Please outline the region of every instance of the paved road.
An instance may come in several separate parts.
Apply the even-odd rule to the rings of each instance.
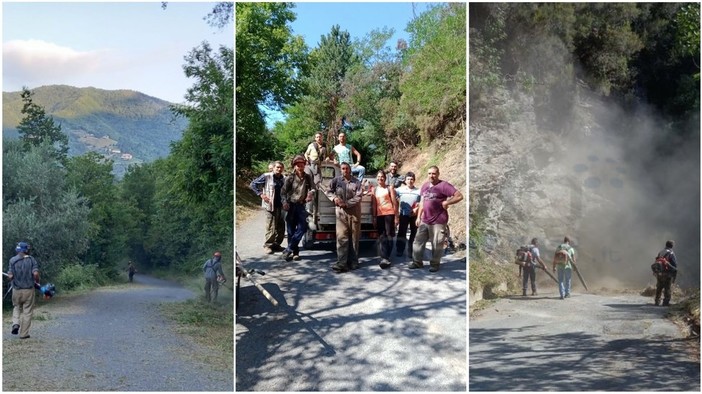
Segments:
[[[284,262],[278,254],[264,256],[262,248],[264,214],[260,212],[237,229],[236,243],[239,254],[246,261],[246,267],[264,270],[267,275],[255,277],[281,304],[275,309],[251,283],[243,278],[236,324],[236,391],[466,391],[466,265],[464,257],[446,256],[438,273],[430,275],[427,263],[424,270],[408,270],[408,258],[393,257],[393,267],[381,271],[372,251],[361,256],[361,269],[338,275],[329,268],[336,261],[334,252],[325,250],[301,251],[302,261]]]
[[[195,296],[191,292],[174,283],[136,274],[134,284],[96,290],[84,295],[72,297],[62,297],[60,293],[47,304],[35,311],[36,320],[32,323],[30,339],[20,340],[9,332],[10,320],[6,319],[3,326],[3,391],[233,391],[233,375],[231,369],[225,370],[220,366],[208,364],[206,351],[190,339],[177,335],[171,322],[158,313],[158,303],[182,301]]]
[[[642,297],[638,295],[608,295],[574,294],[572,298],[561,301],[555,293],[526,298],[518,297],[502,299],[471,318],[469,337],[469,391],[700,391],[700,362],[690,356],[691,341],[682,338],[679,328],[664,316],[667,308],[653,306],[651,297]]]

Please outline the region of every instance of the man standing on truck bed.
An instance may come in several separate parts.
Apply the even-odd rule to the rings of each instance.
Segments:
[[[285,178],[281,191],[281,200],[283,210],[287,211],[286,217],[288,237],[288,244],[283,253],[283,257],[286,261],[295,260],[300,260],[299,251],[299,243],[308,229],[307,220],[307,212],[305,208],[306,202],[312,201],[315,191],[313,177],[304,171],[306,160],[302,155],[296,155],[293,160],[294,171]]]
[[[350,269],[355,269],[359,268],[358,248],[361,229],[361,202],[363,190],[360,180],[352,176],[350,165],[346,162],[341,162],[341,175],[331,180],[326,196],[334,202],[336,219],[337,259],[337,263],[331,267],[337,273],[346,272]]]
[[[342,131],[338,136],[339,143],[333,149],[335,163],[346,163],[350,165],[351,169],[351,173],[357,176],[362,182],[365,174],[365,167],[360,165],[361,159],[361,154],[351,145],[346,143],[346,134]],[[357,161],[354,163],[352,159],[352,154],[356,156]]]
[[[283,163],[279,161],[274,161],[272,170],[263,174],[251,182],[249,186],[261,199],[261,205],[266,211],[267,222],[265,239],[263,247],[267,254],[283,251],[281,244],[285,237],[285,216],[282,207],[281,191],[284,181],[283,171],[284,167]]]
[[[449,217],[447,209],[449,205],[455,204],[463,200],[463,195],[452,184],[439,179],[439,170],[437,166],[431,166],[428,170],[428,181],[423,184],[420,190],[421,197],[417,219],[418,231],[413,246],[412,262],[409,269],[423,268],[423,257],[427,240],[431,240],[432,248],[432,257],[430,261],[430,272],[435,272],[439,270],[440,260],[443,254],[443,244],[447,234],[447,225]]]
[[[304,154],[307,161],[307,164],[309,171],[313,176],[315,184],[319,184],[321,180],[321,172],[320,163],[327,157],[326,148],[323,144],[323,138],[322,133],[316,133],[313,142],[309,144]]]

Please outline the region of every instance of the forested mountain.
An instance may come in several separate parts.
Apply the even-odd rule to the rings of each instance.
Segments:
[[[176,117],[169,108],[172,103],[131,90],[121,90],[111,91],[93,88],[79,88],[63,85],[52,85],[32,89],[34,103],[44,108],[47,114],[52,117],[69,139],[69,156],[76,156],[91,151],[103,154],[114,160],[116,172],[123,173],[127,165],[142,162],[149,162],[169,154],[171,142],[180,139],[184,130],[187,126],[187,120],[183,117]],[[13,138],[17,136],[16,128],[23,116],[21,112],[22,106],[21,92],[3,92],[3,136]],[[132,159],[126,160],[121,158],[124,153],[132,154]]]
[[[471,268],[471,286],[478,282],[473,270],[490,265],[484,262],[512,262],[517,247],[539,237],[547,263],[566,234],[573,238],[582,269],[594,284],[643,286],[651,279],[650,264],[667,239],[675,239],[679,262],[685,260],[685,275],[677,276],[680,286],[699,287],[700,189],[700,3],[472,3],[469,12],[470,61],[469,124]]]

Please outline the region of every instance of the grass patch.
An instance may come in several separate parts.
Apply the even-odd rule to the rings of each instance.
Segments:
[[[248,179],[244,176],[238,177],[236,183],[236,202],[235,206],[236,210],[236,226],[248,219],[253,213],[257,211],[261,203],[260,199],[248,186],[254,178]]]
[[[206,303],[199,299],[193,299],[180,303],[164,303],[159,306],[165,316],[176,322],[176,329],[179,333],[192,338],[197,343],[208,349],[206,362],[224,370],[233,370],[233,356],[234,341],[233,337],[234,313],[231,303]]]

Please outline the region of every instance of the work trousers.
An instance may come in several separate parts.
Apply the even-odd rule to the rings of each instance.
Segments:
[[[206,301],[208,302],[217,300],[219,283],[217,282],[216,278],[206,278],[205,289],[205,293]]]
[[[351,264],[351,265],[358,264],[359,241],[361,232],[361,226],[360,219],[361,215],[360,204],[352,208],[347,209],[336,207],[336,235],[337,257],[338,263],[342,265]]]
[[[564,267],[566,265],[558,265],[557,268],[557,273],[559,285],[559,292],[561,297],[566,297],[564,296],[570,295],[572,274],[572,269]]]
[[[272,211],[266,211],[266,220],[267,222],[264,246],[267,247],[274,245],[280,246],[285,237],[285,212],[281,207],[277,207]]]
[[[287,222],[288,240],[287,250],[292,251],[294,255],[299,255],[299,244],[308,229],[307,218],[308,213],[306,211],[304,203],[289,203],[289,208],[285,220]]]
[[[661,293],[663,293],[663,305],[669,304],[671,297],[672,276],[665,274],[657,274],[657,281],[655,299],[655,304],[658,305],[661,297]]]
[[[378,251],[381,258],[390,259],[390,255],[393,247],[393,238],[395,235],[395,215],[381,215],[376,217],[376,227],[378,231],[378,243],[379,249]]]
[[[430,266],[438,268],[444,251],[444,243],[446,239],[447,224],[430,224],[422,223],[419,227],[413,244],[412,259],[416,262],[423,262],[423,258],[427,241],[431,241],[432,251],[432,256],[430,262]]]
[[[531,282],[531,286],[532,292],[536,292],[536,267],[529,263],[527,263],[523,268],[522,288],[524,294],[527,290],[529,281]]]
[[[405,216],[401,215],[399,222],[399,227],[397,235],[396,244],[396,250],[398,255],[402,255],[405,250],[406,241],[410,246],[410,250],[413,244],[417,231],[416,216]],[[406,233],[407,235],[408,226],[410,231],[409,240],[407,242]]]
[[[12,324],[14,325],[18,324],[20,326],[19,337],[25,337],[29,335],[35,302],[35,288],[31,289],[12,289],[12,296],[13,309],[12,318]]]

